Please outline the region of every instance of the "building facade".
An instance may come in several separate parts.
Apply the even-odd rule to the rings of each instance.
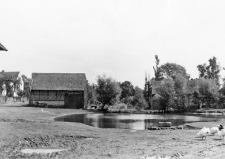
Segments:
[[[20,72],[5,72],[4,70],[0,72],[0,76],[1,90],[2,90],[1,92],[1,96],[18,96],[17,93],[17,92],[25,90],[24,89],[24,82]]]
[[[85,108],[87,105],[87,86],[86,75],[83,73],[33,73],[32,76],[31,90],[30,94],[30,98],[29,100],[30,104],[33,104],[37,102],[42,103],[44,103],[48,105],[58,105],[63,106],[67,108],[72,108],[76,109],[81,108]]]

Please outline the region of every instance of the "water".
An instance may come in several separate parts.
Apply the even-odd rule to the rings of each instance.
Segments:
[[[165,115],[145,114],[105,114],[95,113],[92,113],[88,114],[79,114],[69,115],[61,117],[55,118],[56,121],[77,122],[96,127],[101,128],[116,128],[129,129],[142,130],[146,129],[150,126],[158,126],[158,122],[172,122],[172,125],[175,126],[181,125],[186,123],[197,122],[215,121],[217,120],[216,116],[202,115],[175,115],[169,114]]]

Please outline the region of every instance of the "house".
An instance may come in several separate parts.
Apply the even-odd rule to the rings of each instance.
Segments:
[[[62,106],[62,105],[67,108],[73,108],[77,109],[79,108],[83,108],[87,106],[87,86],[86,75],[83,73],[32,73],[32,79],[30,97],[30,104],[39,103],[44,103],[48,105],[58,105]]]
[[[1,94],[3,95],[1,96],[6,96],[6,95],[10,96],[10,95],[12,96],[17,95],[17,92],[22,90],[23,92],[24,88],[24,82],[20,72],[19,71],[17,72],[5,72],[3,69],[0,73],[0,82],[2,90]]]

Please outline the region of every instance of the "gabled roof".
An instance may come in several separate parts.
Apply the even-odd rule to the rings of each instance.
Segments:
[[[9,80],[16,81],[20,72],[6,72],[2,71],[1,73],[0,71],[0,80]]]
[[[0,50],[7,51],[9,51],[3,46],[0,42]]]
[[[86,86],[86,75],[83,73],[32,73],[32,79],[31,90],[67,90],[71,91],[76,90],[84,90]]]

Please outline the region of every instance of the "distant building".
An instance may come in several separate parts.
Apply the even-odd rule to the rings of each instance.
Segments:
[[[2,96],[10,95],[11,93],[11,96],[16,96],[18,91],[23,91],[24,89],[24,82],[23,80],[20,72],[5,72],[3,69],[1,73],[0,71],[0,81],[1,87],[2,93],[1,91]],[[9,86],[7,89],[7,85]]]
[[[64,107],[77,109],[86,107],[87,103],[87,86],[86,75],[83,73],[32,73],[31,93],[30,94],[30,104],[33,104],[37,102],[40,103],[44,103],[50,105],[64,105]]]

